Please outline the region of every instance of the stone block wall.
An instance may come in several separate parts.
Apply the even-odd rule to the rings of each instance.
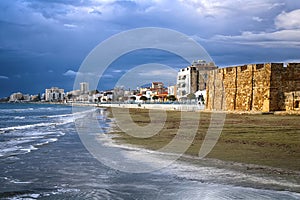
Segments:
[[[284,83],[283,88],[284,86],[284,95],[285,101],[284,106],[286,110],[300,110],[300,63],[289,63],[286,68],[286,74],[284,78],[283,79]]]
[[[285,100],[284,97],[284,91],[287,73],[285,72],[287,71],[285,67],[284,67],[282,63],[276,64],[272,63],[271,68],[270,90],[270,110],[273,111],[285,110],[284,105]]]
[[[224,96],[225,106],[223,110],[235,110],[236,108],[237,89],[237,68],[232,67],[228,67],[230,68],[223,69],[224,79],[224,84],[225,94]]]
[[[252,66],[244,65],[246,66],[241,66],[237,67],[237,81],[236,100],[236,105],[235,110],[241,111],[245,110],[246,111],[250,111],[252,107],[252,100],[253,94],[252,96],[253,86],[253,75]]]
[[[253,101],[252,110],[255,111],[269,111],[269,105],[270,95],[269,91],[271,82],[270,83],[271,71],[271,64],[267,63],[268,64],[254,64],[253,67],[253,92],[252,90],[253,96]]]
[[[209,110],[225,110],[226,105],[225,104],[225,95],[224,84],[223,75],[224,69],[218,69],[216,70],[210,71],[208,74],[207,87],[205,88],[211,88],[210,92],[207,91],[206,102],[207,102],[206,105]]]
[[[261,111],[265,112],[281,110],[294,110],[300,103],[300,63],[291,63],[285,68],[282,63],[266,63],[264,64],[252,64],[248,65],[224,68],[209,72],[206,90],[207,90],[206,108],[210,110],[237,111]]]

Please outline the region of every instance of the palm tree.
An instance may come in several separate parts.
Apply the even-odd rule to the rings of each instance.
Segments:
[[[177,100],[175,96],[173,95],[171,95],[166,98],[170,101],[176,101]]]
[[[144,102],[148,100],[149,99],[145,96],[141,96],[140,99],[141,100]]]
[[[137,97],[134,96],[130,97],[130,99],[131,100],[135,101],[137,99],[135,98]]]
[[[151,98],[155,101],[159,99],[158,96],[154,96]]]

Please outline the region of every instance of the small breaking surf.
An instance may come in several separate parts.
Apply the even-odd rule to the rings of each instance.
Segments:
[[[19,115],[9,119],[12,120],[11,124],[19,124],[15,121],[21,121],[22,125],[2,127],[0,129],[1,138],[0,149],[0,158],[4,158],[24,154],[26,154],[39,149],[43,146],[58,141],[59,138],[67,133],[68,129],[67,127],[71,124],[77,119],[85,116],[87,112],[71,113],[71,109],[69,107],[65,108],[60,108],[44,107],[46,108],[29,109],[6,109],[14,112],[17,110],[20,112],[24,112],[33,111],[37,113],[35,115],[31,114],[27,116],[26,115],[22,116]],[[44,112],[49,110],[53,111],[44,117]],[[69,112],[60,112],[63,110]],[[55,112],[58,114],[53,115]]]
[[[117,143],[113,139],[113,134],[105,134],[101,133],[96,138],[99,143],[110,148],[112,150],[115,148],[119,150],[121,149],[122,158],[125,160],[130,160],[134,162],[141,162],[145,164],[154,166],[155,169],[159,166],[166,166],[168,163],[172,163],[167,166],[151,173],[164,176],[167,175],[174,176],[181,180],[190,181],[202,188],[205,187],[215,190],[215,194],[208,190],[205,192],[210,194],[203,195],[203,191],[198,194],[192,193],[196,196],[206,195],[211,199],[220,199],[222,194],[225,199],[239,198],[242,192],[244,199],[255,198],[261,199],[262,197],[276,199],[296,199],[300,198],[300,194],[291,191],[300,191],[300,184],[289,180],[282,179],[282,177],[267,176],[262,174],[246,173],[243,171],[230,167],[235,164],[223,161],[211,159],[200,159],[196,157],[183,155],[184,161],[181,159],[172,161],[174,154],[155,151],[141,148],[130,145]],[[111,163],[121,161],[111,158]],[[289,190],[284,192],[278,190]],[[110,126],[113,127],[114,123]]]

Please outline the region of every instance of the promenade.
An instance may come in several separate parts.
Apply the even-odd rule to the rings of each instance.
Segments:
[[[112,104],[98,104],[95,106],[100,107],[108,108],[106,107],[121,108],[135,108],[148,109],[165,110],[184,111],[190,111],[194,112],[199,111],[204,111],[205,109],[205,105],[189,104],[145,104],[141,103],[137,104],[120,104],[114,103]]]

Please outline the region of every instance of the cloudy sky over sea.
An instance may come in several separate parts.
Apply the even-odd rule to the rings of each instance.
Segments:
[[[145,0],[123,1],[98,0],[0,0],[0,97],[7,96],[12,92],[36,93],[43,92],[46,87],[56,86],[71,90],[73,86],[74,78],[83,60],[92,49],[101,42],[113,35],[133,28],[150,27],[159,27],[172,29],[183,33],[191,37],[204,47],[218,66],[223,66],[261,62],[277,62],[300,61],[300,4],[298,0],[288,0],[284,1],[276,0],[193,0]],[[147,63],[151,58],[144,56],[137,57],[132,55],[125,59],[117,62],[114,68],[106,73],[103,89],[108,89],[111,82],[135,64]],[[176,68],[180,68],[182,63],[172,60],[168,54],[164,57],[156,58],[156,62],[164,59],[164,63]]]

